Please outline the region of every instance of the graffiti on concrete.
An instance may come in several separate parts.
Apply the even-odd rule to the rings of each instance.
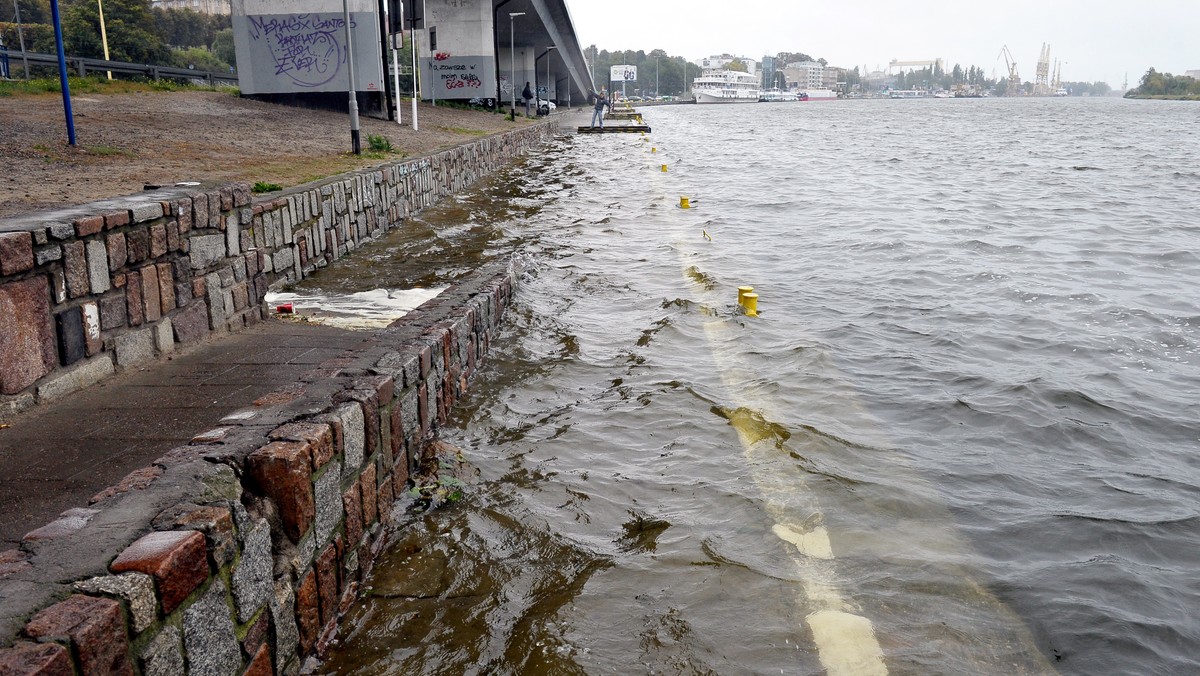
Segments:
[[[330,82],[337,76],[346,60],[346,51],[343,44],[345,33],[345,22],[343,16],[332,14],[299,14],[295,15],[248,16],[251,40],[266,43],[274,61],[275,75],[287,77],[300,87],[318,87]],[[355,29],[355,21],[351,19],[351,29]]]

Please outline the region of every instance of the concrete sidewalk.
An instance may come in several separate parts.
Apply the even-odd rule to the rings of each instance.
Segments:
[[[146,467],[167,452],[220,425],[222,418],[246,409],[280,403],[302,394],[303,380],[324,369],[334,369],[373,339],[373,332],[357,332],[301,322],[271,318],[241,332],[222,335],[142,367],[121,373],[95,386],[0,421],[9,426],[0,430],[0,541],[0,551],[20,543],[25,534],[54,520],[66,509],[88,506],[90,500],[137,469]]]

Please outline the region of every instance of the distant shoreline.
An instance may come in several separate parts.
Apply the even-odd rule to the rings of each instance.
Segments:
[[[1187,101],[1200,101],[1200,96],[1196,95],[1127,95],[1123,98],[1131,99],[1148,100],[1164,100]]]

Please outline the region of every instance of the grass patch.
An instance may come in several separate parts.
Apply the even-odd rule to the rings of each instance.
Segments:
[[[104,73],[99,73],[93,76],[83,77],[68,77],[71,94],[120,94],[131,93],[193,90],[198,91],[214,91],[218,89],[207,85],[199,86],[170,79],[154,80],[128,80],[120,79],[108,80]],[[0,81],[0,96],[24,96],[56,94],[61,91],[60,80],[56,78],[39,78],[28,80]]]
[[[99,156],[110,156],[129,155],[126,151],[110,146],[100,145],[98,146],[92,146],[84,148],[89,154]]]
[[[381,135],[375,134],[368,134],[367,137],[369,151],[377,153],[387,153],[393,151],[393,147],[389,139]]]
[[[283,190],[281,184],[260,181],[253,183],[252,192],[256,194],[272,192]]]

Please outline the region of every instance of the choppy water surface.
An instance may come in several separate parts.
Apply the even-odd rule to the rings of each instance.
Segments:
[[[564,138],[475,192],[428,211],[414,229],[359,261],[369,272],[326,283],[349,293],[375,287],[380,277],[431,287],[491,259],[521,253],[530,267],[503,335],[445,438],[460,446],[479,475],[462,503],[410,521],[375,568],[370,597],[356,607],[324,672],[378,674],[1104,673],[1173,674],[1200,672],[1200,197],[1200,105],[1104,100],[934,100],[649,109],[652,141],[630,136]],[[736,287],[745,283],[760,293],[760,318],[736,312]],[[681,194],[698,208],[678,209]]]

